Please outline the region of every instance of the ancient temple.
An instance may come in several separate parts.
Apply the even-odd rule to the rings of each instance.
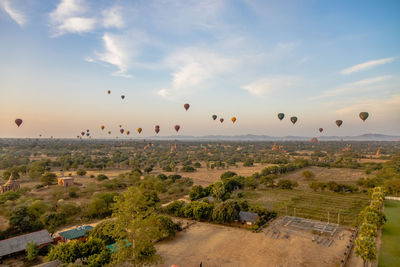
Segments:
[[[19,189],[20,187],[19,183],[16,181],[13,175],[11,175],[9,179],[4,185],[0,186],[0,194],[9,191],[15,191]]]

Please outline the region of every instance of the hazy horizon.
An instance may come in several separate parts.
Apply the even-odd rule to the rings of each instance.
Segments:
[[[400,1],[336,1],[332,2],[304,1],[273,2],[248,0],[240,1],[209,0],[199,1],[108,1],[70,0],[44,1],[0,0],[0,29],[3,35],[0,57],[0,137],[45,137],[72,138],[89,128],[94,139],[120,136],[118,124],[131,132],[130,138],[139,137],[135,128],[142,127],[142,137],[154,136],[154,125],[160,125],[160,136],[176,135],[173,125],[180,124],[179,135],[189,136],[222,135],[319,136],[318,128],[324,128],[323,136],[354,136],[369,133],[400,135]],[[371,116],[364,122],[357,115],[367,110]],[[223,124],[210,118],[214,114],[225,119]],[[14,122],[17,117],[25,121],[19,129]],[[277,117],[278,112],[286,113],[285,120],[279,121]],[[288,119],[297,115],[298,121],[294,126]],[[340,129],[334,124],[337,119],[344,120]],[[190,103],[190,110],[184,111],[183,103]],[[234,125],[230,120],[233,115],[238,119]],[[105,130],[101,132],[100,125],[105,125]]]

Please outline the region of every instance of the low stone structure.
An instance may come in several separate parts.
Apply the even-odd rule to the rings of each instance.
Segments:
[[[12,191],[18,191],[16,190],[20,189],[20,185],[15,179],[13,175],[11,175],[9,179],[4,185],[0,186],[0,194],[5,192]]]
[[[70,177],[60,177],[62,178],[58,178],[58,185],[60,185],[66,187],[74,185],[74,178]]]

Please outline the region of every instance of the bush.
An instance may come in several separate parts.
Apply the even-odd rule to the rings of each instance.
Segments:
[[[37,257],[39,253],[39,248],[37,244],[33,242],[28,242],[25,249],[27,254],[26,259],[31,262],[32,261],[36,260]]]
[[[249,158],[245,160],[243,164],[244,167],[252,167],[254,164],[254,160],[250,158]]]
[[[293,189],[293,188],[298,186],[298,183],[290,180],[284,179],[282,180],[280,180],[277,185],[279,187],[277,188],[284,189],[289,189],[289,190]]]
[[[309,180],[314,178],[315,176],[315,175],[312,171],[306,170],[307,171],[303,171],[302,174],[302,175],[304,178]]]
[[[76,174],[79,176],[85,176],[87,172],[85,171],[87,170],[81,169],[80,169],[76,171]]]
[[[181,169],[182,172],[194,172],[197,170],[191,166],[183,166]]]
[[[223,180],[225,180],[225,179],[233,177],[237,175],[236,173],[231,171],[228,171],[224,173],[219,177]]]
[[[99,174],[96,179],[99,181],[106,180],[109,178],[107,176],[103,174]]]
[[[55,173],[51,173],[49,172],[42,175],[42,176],[40,180],[41,181],[43,185],[50,185],[56,182],[56,179],[57,177]]]

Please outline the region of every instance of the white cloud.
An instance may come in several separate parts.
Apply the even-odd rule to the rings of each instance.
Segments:
[[[344,86],[331,90],[323,92],[321,95],[317,96],[311,98],[312,100],[331,97],[337,96],[341,96],[345,94],[356,94],[363,91],[368,91],[374,89],[369,86],[385,81],[386,81],[392,78],[393,77],[389,75],[385,75],[383,76],[379,76],[362,80],[344,85]]]
[[[346,75],[356,72],[357,72],[374,67],[380,65],[388,63],[395,61],[395,58],[393,57],[389,57],[391,58],[386,58],[375,60],[370,61],[355,65],[345,69],[340,72],[341,74]]]
[[[27,20],[26,16],[12,6],[11,5],[9,0],[0,0],[0,8],[4,10],[19,26],[22,26],[26,24]]]
[[[102,12],[103,18],[103,25],[105,28],[109,28],[113,27],[116,28],[120,28],[124,27],[124,21],[121,12],[121,7],[118,7],[116,6],[110,9],[107,9]]]
[[[168,57],[165,64],[173,70],[172,75],[172,82],[171,87],[167,89],[165,88],[158,91],[157,94],[164,97],[185,95],[198,89],[213,78],[221,74],[229,72],[234,70],[238,64],[237,60],[221,56],[216,53],[196,48],[188,48],[172,54]]]
[[[97,21],[97,19],[93,17],[84,17],[88,9],[84,0],[61,0],[56,9],[50,13],[50,21],[56,36],[59,36],[68,33],[82,33],[89,32],[95,29]]]
[[[297,84],[298,82],[298,78],[290,76],[269,76],[271,77],[266,77],[262,78],[242,87],[242,89],[246,90],[247,91],[251,94],[257,96],[262,96],[270,93],[275,91],[279,91],[287,89]]]

